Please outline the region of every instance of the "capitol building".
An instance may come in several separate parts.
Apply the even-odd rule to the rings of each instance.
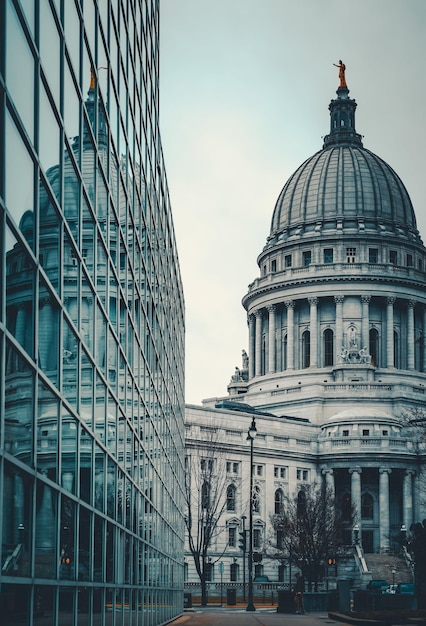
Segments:
[[[203,400],[202,406],[186,406],[187,455],[204,455],[213,436],[226,468],[225,503],[218,534],[210,546],[210,580],[218,580],[217,562],[224,563],[224,580],[241,581],[243,566],[238,538],[249,513],[250,446],[246,434],[254,414],[258,433],[254,442],[253,478],[257,501],[253,515],[254,549],[261,552],[271,530],[270,518],[283,498],[299,492],[304,485],[324,482],[333,492],[339,508],[351,508],[368,568],[374,554],[392,554],[401,532],[426,517],[423,475],[426,459],[406,418],[423,410],[426,390],[426,251],[418,230],[414,208],[403,182],[389,164],[365,147],[355,124],[356,101],[350,97],[343,72],[335,98],[330,101],[330,129],[320,150],[300,165],[285,184],[273,209],[270,231],[257,259],[259,272],[241,301],[247,313],[248,333],[247,350],[229,382],[226,395]],[[289,573],[276,562],[265,558],[255,565],[254,576],[267,575],[271,581],[287,581]],[[186,581],[197,580],[189,549],[186,553]],[[353,528],[347,531],[346,544],[353,544]]]

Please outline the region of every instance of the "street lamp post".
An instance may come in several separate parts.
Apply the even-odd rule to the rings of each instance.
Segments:
[[[246,531],[245,524],[246,516],[242,514],[241,520],[242,518],[243,540],[243,597],[244,603],[246,600],[246,570],[245,566],[246,544]]]
[[[248,561],[248,603],[245,611],[256,611],[253,601],[253,447],[254,439],[257,433],[255,418],[253,416],[251,424],[248,430],[247,440],[250,440],[250,484],[249,507],[249,538]]]

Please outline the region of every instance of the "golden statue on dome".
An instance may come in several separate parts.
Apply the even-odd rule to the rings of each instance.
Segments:
[[[347,86],[345,78],[345,73],[346,67],[342,60],[339,60],[339,64],[333,64],[334,66],[339,67],[339,75],[340,83],[339,88],[343,88],[341,87],[347,88]]]

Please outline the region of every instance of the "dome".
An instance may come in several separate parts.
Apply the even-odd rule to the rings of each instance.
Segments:
[[[406,188],[396,173],[386,162],[363,146],[360,135],[355,132],[355,100],[348,98],[348,88],[338,88],[338,97],[330,103],[331,127],[330,134],[325,137],[323,148],[303,163],[288,180],[278,197],[272,218],[270,240],[282,235],[286,236],[297,235],[316,230],[338,229],[342,230],[362,223],[361,227],[365,232],[394,234],[419,240],[414,210]]]

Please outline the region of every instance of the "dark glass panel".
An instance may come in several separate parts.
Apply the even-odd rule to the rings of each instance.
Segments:
[[[56,578],[57,574],[57,565],[58,563],[56,545],[57,521],[58,510],[57,493],[50,485],[38,479],[36,486],[35,546],[35,576],[41,578]],[[49,471],[43,470],[43,474],[47,475]]]
[[[32,521],[33,483],[32,478],[12,465],[5,463],[4,470],[4,476],[2,505],[2,544],[1,563],[3,575],[25,577],[30,575],[31,569]]]
[[[40,279],[39,288],[39,313],[38,336],[38,357],[39,365],[47,376],[57,385],[59,373],[58,367],[59,361],[59,307],[47,286],[42,279]]]
[[[57,459],[58,461],[58,416],[59,404],[55,395],[46,386],[39,382],[38,389],[37,428],[37,461],[36,466],[39,471],[47,475],[51,480],[56,481],[58,476]]]
[[[60,223],[59,218],[49,192],[40,180],[40,201],[39,220],[40,224],[39,229],[39,256],[40,262],[53,286],[59,295],[60,293],[60,269],[61,265],[60,260]]]
[[[15,221],[16,225],[20,227],[29,245],[34,249],[34,243],[33,220],[31,217],[34,206],[34,164],[10,115],[6,114],[6,148],[7,158],[5,164],[5,181],[6,207]]]
[[[33,454],[34,443],[33,422],[34,373],[28,364],[12,346],[8,341],[6,347],[5,403],[4,426],[4,446],[6,451],[31,467],[34,461]]]

